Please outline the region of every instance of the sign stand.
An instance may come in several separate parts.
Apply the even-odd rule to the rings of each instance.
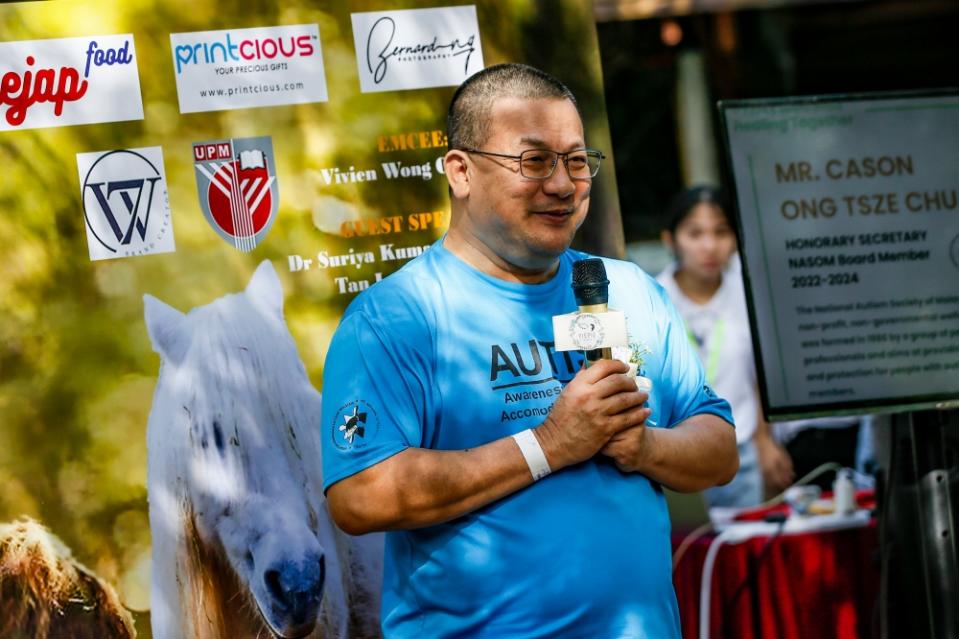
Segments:
[[[882,561],[881,616],[882,636],[959,639],[959,564],[956,541],[959,524],[959,390],[959,90],[824,96],[725,102],[719,104],[737,209],[743,270],[764,413],[770,421],[834,415],[890,414],[893,425],[878,434],[889,438],[890,452],[879,508]]]
[[[906,636],[951,639],[959,639],[959,612],[954,604],[959,598],[959,562],[956,549],[959,515],[959,475],[955,466],[959,450],[959,411],[921,411],[892,416],[891,428],[880,434],[889,437],[891,450],[886,468],[882,505],[879,510],[883,584],[881,621],[884,637]]]

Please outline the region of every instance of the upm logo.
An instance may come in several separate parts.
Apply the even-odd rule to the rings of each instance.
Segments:
[[[90,259],[97,260],[148,254],[171,252],[175,250],[161,146],[78,154],[77,159]]]
[[[318,28],[316,24],[171,34],[171,49],[181,113],[327,101],[327,93]]]
[[[218,235],[239,250],[246,252],[252,251],[265,237],[275,220],[279,201],[279,193],[276,179],[272,142],[269,136],[205,142],[192,145],[201,208],[208,222]]]
[[[0,130],[10,130],[143,119],[143,111],[132,35],[88,37],[0,43],[0,105],[3,109]]]

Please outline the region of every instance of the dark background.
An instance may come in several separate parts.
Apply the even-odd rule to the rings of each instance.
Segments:
[[[687,48],[703,51],[711,100],[959,87],[959,1],[896,0],[877,2],[849,2],[676,16],[598,23],[606,97],[626,243],[656,239],[662,224],[662,214],[671,196],[683,188],[677,133],[675,101],[678,55]],[[682,40],[672,47],[664,43],[661,32],[668,21],[676,22],[682,31]],[[720,163],[724,162],[722,143],[717,139]],[[722,131],[714,111],[714,131]]]

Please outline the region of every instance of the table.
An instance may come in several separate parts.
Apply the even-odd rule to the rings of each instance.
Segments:
[[[708,624],[702,628],[699,612],[703,569],[709,549],[719,536],[715,533],[705,536],[691,545],[674,572],[674,578],[684,639],[695,639],[707,636],[711,639],[871,639],[878,617],[877,610],[880,580],[876,521],[863,509],[850,516],[833,515],[802,518],[790,517],[777,535],[780,524],[761,522],[734,524],[723,532],[722,544],[714,551],[715,562],[710,583]],[[674,549],[683,538],[674,536]]]

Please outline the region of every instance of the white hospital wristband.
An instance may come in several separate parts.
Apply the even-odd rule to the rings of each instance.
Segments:
[[[545,455],[531,428],[512,435],[512,437],[516,442],[526,461],[534,481],[536,481],[550,474],[551,470]]]

